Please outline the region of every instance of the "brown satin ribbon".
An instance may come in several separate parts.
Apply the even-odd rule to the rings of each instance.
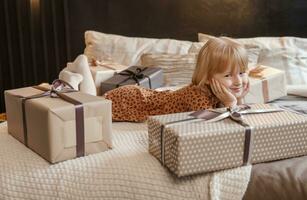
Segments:
[[[252,146],[253,148],[252,143],[253,139],[252,128],[249,124],[246,123],[241,121],[238,121],[232,120],[238,123],[244,127],[245,127],[245,137],[244,144],[243,161],[243,166],[245,166],[251,163],[251,158]]]
[[[64,100],[65,101],[75,105],[75,112],[76,120],[75,118],[76,130],[76,155],[77,157],[81,157],[85,155],[85,149],[84,128],[84,113],[83,104],[80,102],[62,93],[76,92],[77,91],[72,89],[60,91],[50,90],[46,88],[39,86],[34,86],[32,87],[39,90],[44,91],[44,92],[40,94],[31,96],[29,97],[22,97],[18,96],[22,99],[22,116],[23,120],[24,138],[24,143],[28,148],[28,141],[27,126],[26,119],[25,104],[27,100],[49,96],[54,97],[51,95],[54,95]]]

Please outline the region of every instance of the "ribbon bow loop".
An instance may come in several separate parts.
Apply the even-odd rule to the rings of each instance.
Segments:
[[[64,93],[76,91],[70,84],[62,80],[58,79],[57,79],[52,82],[50,91],[46,91],[50,93],[50,97],[58,97],[58,93]]]
[[[139,67],[137,67],[134,71],[127,69],[123,71],[118,73],[120,75],[127,76],[127,78],[122,81],[115,86],[117,87],[121,86],[119,85],[125,82],[130,79],[134,80],[139,86],[140,84],[140,80],[144,79],[146,76],[149,80],[149,88],[152,88],[151,84],[151,80],[149,76],[148,76],[143,73],[147,68],[148,67],[143,68]],[[132,67],[134,67],[133,65]]]
[[[123,71],[119,73],[120,75],[129,76],[129,78],[135,80],[137,82],[145,77],[146,76],[142,73],[145,69],[145,68],[143,69],[139,67],[137,67],[135,71],[129,70],[128,69]]]

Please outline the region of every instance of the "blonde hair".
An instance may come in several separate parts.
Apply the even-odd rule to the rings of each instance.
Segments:
[[[193,74],[192,81],[192,85],[197,85],[203,87],[207,84],[207,81],[211,79],[214,74],[219,73],[223,73],[226,69],[227,66],[230,66],[232,73],[238,66],[240,69],[240,71],[247,72],[248,70],[248,58],[246,50],[242,45],[230,38],[226,37],[214,37],[207,41],[205,45],[201,49],[198,55],[196,67]]]

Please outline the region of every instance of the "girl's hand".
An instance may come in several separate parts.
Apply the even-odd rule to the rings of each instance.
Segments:
[[[246,96],[246,94],[249,92],[250,88],[250,84],[249,79],[246,84],[244,86],[242,94],[236,99],[241,100]]]
[[[225,107],[232,107],[237,105],[237,98],[221,84],[216,80],[214,79],[212,79],[210,83],[210,84],[212,91],[217,98],[223,103]]]

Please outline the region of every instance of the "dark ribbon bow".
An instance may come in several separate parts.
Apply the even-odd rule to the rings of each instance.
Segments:
[[[40,86],[33,86],[33,88],[44,91],[43,93],[26,97],[20,97],[22,100],[22,115],[23,119],[24,139],[24,143],[27,147],[28,145],[28,141],[27,126],[26,117],[25,104],[27,100],[49,96],[52,98],[60,98],[66,101],[75,105],[76,123],[76,153],[77,157],[85,156],[84,155],[84,111],[82,103],[64,94],[64,93],[77,92],[71,85],[64,81],[59,79],[57,79],[53,81],[53,82],[50,90],[44,87]]]
[[[147,69],[147,67],[143,68],[137,67],[134,71],[127,69],[123,71],[118,73],[119,75],[128,76],[128,77],[116,85],[116,87],[118,87],[123,83],[130,79],[134,80],[138,85],[140,85],[139,80],[141,80],[145,78],[145,77],[149,79],[149,87],[152,88],[151,81],[150,77],[142,73]]]

